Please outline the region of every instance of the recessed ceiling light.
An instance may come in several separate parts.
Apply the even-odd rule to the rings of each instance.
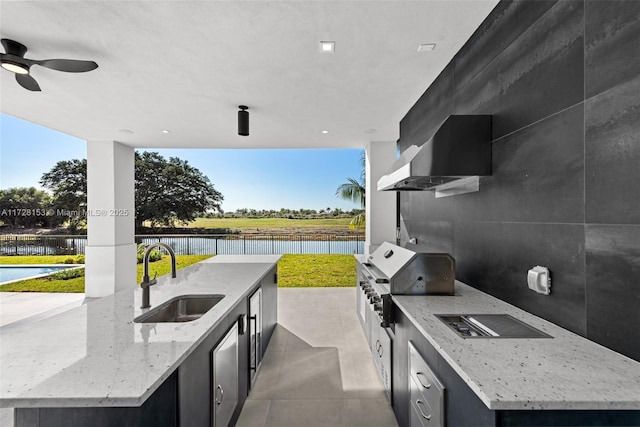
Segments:
[[[366,134],[373,134],[377,132],[377,129],[371,128],[366,130],[363,132]]]
[[[330,132],[327,130],[322,130],[321,133],[323,134],[327,134]]]
[[[118,132],[125,134],[134,134],[134,131],[130,129],[122,128],[124,129],[119,129]]]
[[[333,53],[335,50],[335,42],[333,41],[321,41],[319,47],[320,51],[324,53]]]
[[[421,44],[419,45],[417,50],[420,52],[428,51],[432,51],[435,49],[436,45],[437,44],[431,43],[427,43],[429,44]]]
[[[166,130],[165,128],[165,130],[161,130],[161,133],[165,134],[169,134],[171,133],[170,130]]]

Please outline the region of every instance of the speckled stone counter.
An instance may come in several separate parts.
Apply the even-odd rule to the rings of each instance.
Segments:
[[[276,256],[250,257],[219,256],[179,270],[175,279],[164,276],[150,290],[152,309],[175,296],[189,294],[222,294],[226,297],[199,319],[191,322],[147,324],[134,323],[133,319],[147,310],[140,309],[141,290],[132,284],[132,288],[86,304],[45,320],[0,333],[0,407],[70,407],[139,406],[169,377],[208,334],[218,325],[240,300],[247,297],[280,258]]]
[[[640,409],[640,363],[617,353],[460,282],[456,282],[455,288],[456,296],[393,296],[395,303],[440,354],[489,409],[496,410],[636,410]],[[506,313],[550,335],[554,339],[463,339],[437,318],[433,314],[478,314],[482,313]]]

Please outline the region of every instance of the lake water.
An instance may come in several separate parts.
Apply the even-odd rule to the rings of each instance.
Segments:
[[[236,239],[220,239],[201,237],[157,237],[149,238],[143,237],[141,242],[148,244],[159,241],[168,244],[175,250],[176,254],[189,254],[200,255],[213,254],[224,255],[247,254],[349,254],[357,253],[361,255],[364,251],[364,240],[307,240],[303,239],[295,240],[261,239],[246,238]]]
[[[148,236],[137,236],[142,243],[148,244],[159,241],[170,245],[178,255],[214,255],[265,254],[362,254],[364,250],[364,237],[359,238],[326,236],[324,240],[312,240],[314,236],[300,235],[286,236],[272,235],[208,236],[164,236],[160,235]],[[69,237],[65,236],[40,236],[36,238],[20,238],[16,237],[4,238],[0,237],[0,255],[41,255],[84,254],[87,243],[86,236]]]

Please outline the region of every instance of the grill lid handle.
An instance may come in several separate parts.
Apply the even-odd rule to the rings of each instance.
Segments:
[[[384,258],[389,258],[394,254],[393,250],[390,249],[388,250],[384,253]]]

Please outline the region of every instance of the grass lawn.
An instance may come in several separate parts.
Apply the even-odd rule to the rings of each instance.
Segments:
[[[37,256],[0,256],[0,265],[5,264],[62,264],[69,259],[73,260],[73,263],[83,263],[81,262],[77,262],[78,257],[85,257],[81,255],[39,255]]]
[[[84,292],[84,277],[79,277],[67,280],[54,280],[50,278],[44,278],[25,280],[1,286],[0,287],[0,292],[60,292],[79,293]],[[50,264],[61,263],[71,256],[0,256],[0,264]],[[157,271],[159,277],[171,271],[170,256],[164,256],[162,260],[150,263],[150,271],[151,277]],[[211,257],[211,255],[177,255],[176,260],[178,269],[183,268],[187,266]],[[137,279],[136,283],[140,283],[142,279],[143,269],[143,264],[137,264]]]
[[[343,229],[347,230],[350,222],[352,218],[303,219],[269,218],[197,218],[196,220],[188,224],[188,228],[219,228],[240,229],[285,228],[320,228]]]
[[[355,287],[356,268],[354,255],[320,254],[322,255],[284,255],[281,259],[278,266],[279,287]],[[79,277],[67,280],[53,280],[49,278],[31,279],[0,286],[0,292],[84,292],[84,277]],[[71,256],[0,256],[0,264],[52,264],[61,263]],[[150,272],[152,276],[157,271],[159,277],[170,272],[170,259],[167,255],[161,260],[150,264]],[[177,255],[177,269],[182,268],[210,257],[210,255]],[[142,282],[142,264],[137,264],[137,283]]]
[[[354,287],[356,284],[356,263],[354,255],[325,254],[317,255],[291,255],[284,255],[278,265],[279,287]]]

